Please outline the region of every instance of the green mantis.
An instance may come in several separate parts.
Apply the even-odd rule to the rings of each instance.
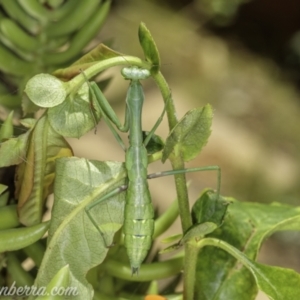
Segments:
[[[124,125],[122,125],[104,96],[98,87],[94,82],[88,82],[93,100],[98,100],[93,102],[99,104],[99,108],[105,121],[124,150],[125,148],[124,144],[112,124],[116,126],[119,131],[129,133],[129,146],[126,150],[125,159],[125,165],[127,172],[127,184],[116,189],[110,192],[96,202],[92,203],[85,208],[86,213],[101,235],[103,235],[90,211],[90,210],[101,202],[108,199],[116,194],[126,190],[125,218],[123,228],[124,236],[124,242],[131,266],[132,274],[138,273],[141,264],[147,255],[152,243],[152,237],[154,229],[154,212],[152,204],[147,179],[189,172],[194,172],[208,170],[214,170],[218,171],[218,195],[220,187],[220,167],[214,166],[168,171],[147,175],[148,159],[147,151],[146,147],[160,123],[165,112],[165,108],[144,141],[141,123],[142,110],[144,99],[143,89],[140,80],[150,77],[150,70],[133,67],[126,67],[121,71],[124,78],[131,81],[128,90],[126,100],[126,108]]]

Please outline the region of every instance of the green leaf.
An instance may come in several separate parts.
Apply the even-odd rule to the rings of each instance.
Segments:
[[[47,116],[42,116],[36,123],[30,134],[26,151],[26,155],[22,158],[22,162],[18,165],[16,173],[16,190],[15,194],[18,201],[18,212],[21,223],[27,226],[31,226],[40,222],[44,211],[44,203],[49,194],[51,194],[53,185],[56,158],[73,155],[71,148],[67,142],[51,128],[47,119]]]
[[[89,87],[85,82],[75,95],[70,94],[63,103],[54,107],[48,109],[47,113],[49,120],[49,122],[53,129],[59,134],[65,137],[70,137],[79,138],[94,127],[96,126],[100,119],[100,112],[96,110],[97,106],[93,107],[91,102],[89,100]]]
[[[160,242],[162,243],[169,243],[180,240],[182,238],[182,234],[175,234],[170,236],[169,236],[165,238]]]
[[[138,31],[139,41],[144,53],[146,61],[150,62],[152,65],[151,72],[156,74],[159,70],[160,66],[160,58],[158,50],[153,38],[150,32],[144,23],[141,23],[139,27],[139,33]]]
[[[64,81],[67,81],[78,75],[80,72],[80,70],[85,70],[93,65],[98,62],[103,61],[107,59],[115,57],[124,56],[124,54],[117,52],[103,44],[99,44],[89,52],[87,53],[69,67],[63,69],[59,69],[52,73],[52,74],[58,78],[59,78]]]
[[[39,74],[32,77],[27,83],[24,91],[31,101],[36,105],[44,108],[53,107],[62,103],[65,99],[68,93],[67,84],[63,82],[55,77],[49,74]]]
[[[5,262],[6,266],[7,274],[12,280],[12,282],[15,282],[15,285],[19,287],[26,287],[24,286],[30,287],[32,286],[34,282],[34,278],[31,274],[30,272],[26,271],[25,270],[22,266],[22,261],[20,257],[18,256],[16,252],[7,252],[5,255]],[[13,297],[8,297],[4,296],[4,299],[6,300],[7,298],[11,300],[13,299],[16,300],[15,295],[11,296]]]
[[[228,206],[230,203],[220,196],[219,195],[219,199],[216,199],[216,193],[209,189],[206,189],[202,194],[196,201],[192,208],[192,212],[193,224],[200,224],[206,222],[211,222],[215,223],[217,227],[221,226],[223,222]]]
[[[13,228],[18,226],[21,225],[19,221],[17,213],[17,209],[16,205],[5,205],[7,206],[0,207],[0,230]],[[0,195],[1,193],[1,188],[0,190]]]
[[[30,130],[25,133],[20,135],[16,138],[11,138],[8,140],[0,144],[0,167],[5,167],[13,165],[19,164],[24,161],[24,157],[25,158],[28,145],[28,140],[30,136]]]
[[[170,155],[173,151],[178,155],[181,155],[185,161],[189,161],[196,157],[207,142],[209,136],[211,132],[210,128],[212,123],[212,116],[213,118],[212,107],[208,104],[202,108],[198,108],[190,110],[178,123],[172,130],[167,138],[165,147],[163,153],[162,162],[165,162]]]
[[[0,208],[5,207],[7,205],[9,198],[9,193],[8,186],[1,184],[0,185]]]
[[[22,99],[21,103],[22,109],[24,113],[24,115],[26,115],[30,113],[34,113],[38,111],[40,108],[40,107],[34,104],[29,98],[25,92],[22,95]]]
[[[192,240],[196,241],[202,238],[206,235],[214,231],[217,227],[218,226],[214,223],[210,222],[204,222],[204,223],[193,226],[188,230],[186,234],[182,237],[182,235],[175,235],[168,238],[163,241],[164,243],[168,242],[168,243],[173,241],[181,237],[183,238],[178,242],[166,248],[165,248],[159,252],[160,254],[164,253],[164,254],[178,249],[179,248],[183,245]]]
[[[151,138],[146,146],[147,151],[148,155],[150,155],[162,150],[164,146],[164,142],[162,138],[160,136],[153,134]],[[145,140],[149,133],[148,131],[143,131],[143,140]]]
[[[299,274],[293,270],[276,267],[268,266],[257,263],[248,264],[248,269],[250,269],[253,275],[260,290],[262,291],[270,297],[270,299],[276,300],[297,299],[300,294],[300,274]]]
[[[203,222],[205,223],[198,224],[189,229],[185,235],[184,235],[182,240],[180,242],[181,246],[192,239],[197,240],[214,231],[217,227],[217,226],[215,223],[211,222]]]
[[[37,121],[37,119],[31,118],[25,118],[18,121],[25,127],[30,129],[34,127]]]
[[[172,252],[178,250],[181,246],[181,244],[180,243],[177,243],[173,244],[159,251],[159,254],[164,254]]]
[[[161,241],[163,243],[169,243],[177,241],[176,243],[169,246],[159,251],[160,254],[163,254],[171,252],[176,250],[181,247],[181,240],[183,235],[181,234],[174,234],[176,235],[172,235],[166,238]]]
[[[231,198],[225,198],[225,201],[232,202],[227,211],[223,225],[218,229],[213,232],[210,236],[225,241],[248,257],[248,259],[255,261],[259,250],[264,240],[276,231],[283,230],[293,230],[296,226],[300,227],[300,208],[275,203],[270,205],[254,203],[239,202]],[[237,299],[250,300],[254,299],[257,292],[257,286],[251,272],[245,267],[240,265],[235,258],[222,250],[208,246],[200,250],[197,264],[196,285],[196,299],[230,299],[234,300]],[[282,285],[289,286],[289,281],[281,282]],[[207,287],[204,291],[199,285]]]
[[[52,9],[56,9],[60,7],[60,6],[64,4],[64,0],[48,0],[47,2],[47,6],[48,4]]]
[[[123,223],[124,213],[124,192],[102,202],[90,211],[97,221],[105,236],[105,242],[85,212],[85,207],[89,204],[102,198],[105,193],[123,184],[126,174],[123,164],[118,162],[107,162],[91,161],[73,157],[59,159],[56,164],[55,199],[52,215],[52,220],[48,240],[48,246],[36,280],[37,287],[45,286],[50,282],[52,278],[61,268],[67,264],[70,266],[70,286],[78,288],[79,295],[71,299],[92,299],[92,289],[86,280],[85,276],[89,270],[102,262],[106,256],[108,249],[106,245],[112,244],[113,236],[116,231],[119,230]]]
[[[286,269],[278,267],[269,266],[258,263],[251,260],[244,254],[240,251],[226,242],[216,239],[210,239],[202,240],[203,244],[213,245],[226,251],[236,258],[240,262],[251,272],[259,289],[269,296],[273,300],[297,299],[300,293],[300,274],[290,269]],[[227,286],[228,290],[220,297],[218,295],[217,299],[253,299],[252,295],[247,295],[244,290],[245,295],[241,298],[233,298],[233,286]],[[242,295],[243,291],[241,290],[242,284],[241,278],[235,278],[238,282],[235,283],[235,288],[240,289],[239,293]],[[227,279],[230,281],[232,279],[231,276]],[[237,265],[236,268],[241,269]]]
[[[13,121],[12,123],[13,115],[13,111],[11,111],[9,115],[8,115],[6,119],[3,123],[0,129],[0,141],[10,138],[13,136]]]
[[[53,291],[58,289],[61,288],[65,288],[66,292],[68,287],[69,289],[70,287],[70,282],[69,284],[70,274],[70,270],[69,265],[66,265],[59,270],[51,280],[47,286],[46,285],[45,293],[47,293],[47,296],[40,296],[35,300],[62,300],[67,295],[52,295]],[[75,289],[74,292],[78,292]]]
[[[173,241],[179,237],[183,238],[178,242],[160,251],[160,254],[165,253],[167,253],[176,250],[186,243],[192,240],[198,240],[202,238],[206,235],[214,231],[217,227],[216,223],[210,222],[203,222],[205,223],[195,225],[190,228],[183,237],[180,235],[171,236],[170,238],[166,239],[163,241],[164,243],[168,242],[168,243]]]

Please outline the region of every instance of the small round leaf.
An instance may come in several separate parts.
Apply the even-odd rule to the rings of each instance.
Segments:
[[[49,74],[38,74],[31,78],[27,83],[25,88],[25,92],[31,101],[38,106],[46,108],[56,106],[60,104],[66,99],[67,93],[66,87],[64,83],[55,77]]]
[[[100,113],[93,108],[89,100],[89,89],[87,84],[83,84],[83,85],[78,91],[75,95],[70,94],[63,103],[55,107],[48,109],[49,122],[52,127],[57,133],[66,137],[79,138],[94,127],[100,119]]]

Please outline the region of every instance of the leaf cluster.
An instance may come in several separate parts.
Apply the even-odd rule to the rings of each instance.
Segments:
[[[111,2],[110,0],[96,0],[74,1],[53,0],[27,1],[18,0],[14,1],[9,1],[5,0],[0,2],[0,70],[3,74],[2,80],[0,84],[0,104],[8,109],[12,109],[21,111],[21,104],[24,113],[34,112],[35,107],[32,102],[24,100],[21,102],[23,90],[26,83],[33,75],[43,72],[47,73],[61,67],[66,66],[79,57],[83,52],[83,50],[99,31],[103,24],[109,11]]]
[[[300,275],[292,270],[264,265],[256,262],[257,255],[263,242],[276,231],[289,230],[299,230],[300,208],[274,203],[270,205],[241,202],[235,199],[221,196],[219,191],[204,190],[190,211],[186,193],[187,186],[178,169],[184,169],[184,162],[194,159],[208,141],[213,114],[212,107],[208,104],[203,107],[192,109],[181,120],[177,120],[171,92],[160,70],[160,57],[155,43],[147,27],[142,23],[139,28],[140,43],[145,55],[145,60],[119,53],[101,44],[67,68],[57,70],[52,74],[40,74],[33,77],[26,84],[25,93],[36,106],[47,109],[39,120],[25,119],[23,123],[29,131],[15,138],[11,137],[11,117],[6,122],[5,130],[1,130],[0,167],[17,166],[17,205],[7,205],[9,199],[6,186],[0,185],[0,214],[11,216],[6,220],[0,218],[0,249],[7,254],[7,265],[14,266],[20,257],[11,251],[21,250],[34,260],[38,270],[33,277],[16,267],[9,270],[12,278],[21,284],[33,284],[37,287],[76,287],[79,294],[71,299],[160,299],[149,294],[162,294],[161,299],[254,299],[259,289],[271,299],[296,299],[300,293]],[[165,141],[155,134],[148,144],[148,162],[170,159],[174,169],[166,175],[175,174],[176,189],[178,198],[169,209],[156,219],[153,239],[167,230],[179,214],[183,229],[179,236],[169,238],[166,242],[177,242],[163,251],[171,254],[170,258],[160,261],[158,255],[142,265],[137,276],[132,276],[122,234],[125,198],[124,193],[120,193],[94,207],[91,213],[97,221],[98,229],[92,224],[85,211],[86,206],[100,199],[109,192],[126,184],[127,174],[123,163],[111,161],[103,162],[74,157],[65,137],[80,137],[92,128],[100,119],[103,112],[95,101],[90,101],[89,87],[86,80],[113,66],[132,65],[148,69],[162,94],[170,129],[169,134]],[[46,198],[53,190],[54,179],[54,205],[50,222],[42,222]],[[173,278],[163,290],[157,288],[157,279]],[[174,293],[183,271],[184,289],[182,293]],[[40,239],[49,227],[47,245]],[[214,165],[201,170],[218,170]],[[157,178],[160,174],[153,174],[150,178]],[[30,299],[41,299],[30,295]],[[49,296],[42,299],[54,299]]]

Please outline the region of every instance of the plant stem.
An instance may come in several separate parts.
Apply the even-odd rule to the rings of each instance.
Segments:
[[[189,205],[188,193],[187,188],[185,174],[174,174],[175,179],[175,183],[177,195],[179,206],[179,212],[181,220],[182,228],[184,234],[192,225],[192,222],[190,214]],[[170,131],[175,127],[178,122],[176,115],[175,107],[172,98],[170,89],[165,79],[162,74],[159,72],[155,74],[154,73],[153,77],[159,88],[163,97],[166,106],[166,110],[169,126]],[[171,155],[169,158],[171,162],[172,166],[174,170],[179,169],[185,169],[184,162],[181,156]]]
[[[255,267],[252,261],[242,252],[238,250],[238,249],[224,241],[214,238],[205,238],[197,242],[197,246],[199,250],[200,249],[205,246],[214,246],[219,248],[225,251],[241,262],[246,267],[252,272],[251,268],[248,267],[256,268]]]
[[[192,219],[190,213],[189,201],[186,180],[185,174],[174,174],[178,203],[179,211],[181,222],[183,234],[192,226]],[[184,290],[185,300],[192,300],[193,298],[194,290],[195,274],[198,250],[193,244],[186,243],[185,246],[184,273]],[[172,98],[170,89],[167,83],[162,74],[159,72],[152,75],[158,86],[160,90],[164,100],[166,106],[166,110],[170,131],[175,127],[178,122],[176,115],[175,107]],[[173,170],[180,169],[185,169],[183,158],[179,155],[172,154],[169,158],[171,162]]]
[[[181,256],[174,258],[161,262],[156,262],[149,264],[142,264],[137,277],[132,275],[132,271],[128,264],[122,263],[118,261],[111,259],[107,259],[103,264],[104,267],[108,274],[115,277],[134,282],[145,282],[162,279],[176,275],[181,271],[183,259]]]
[[[150,64],[136,57],[132,56],[118,56],[116,57],[115,57],[100,61],[99,62],[84,70],[84,74],[88,79],[111,67],[123,65],[132,65],[148,69],[150,69]],[[79,74],[66,83],[68,89],[68,93],[72,91],[76,91],[77,90],[86,82],[86,78],[80,74]]]
[[[176,113],[174,103],[172,97],[171,91],[165,79],[161,73],[162,72],[159,72],[155,74],[152,74],[153,78],[158,86],[160,90],[163,97],[164,102],[166,106],[166,111],[169,125],[169,129],[172,130],[174,126],[175,127],[178,122],[176,115]]]
[[[186,243],[185,246],[185,251],[184,270],[184,278],[183,276],[184,284],[183,299],[188,300],[193,300],[194,298],[194,290],[196,274],[197,259],[199,250],[195,245],[195,243]]]
[[[179,211],[183,233],[184,234],[192,225],[192,221],[190,213],[189,205],[189,201],[185,174],[176,174],[174,175],[175,179],[176,192],[177,194]],[[180,157],[175,157],[171,156],[170,159],[172,166],[173,170],[183,169],[185,168],[184,163],[181,159]]]
[[[167,230],[174,222],[177,219],[178,215],[178,202],[176,198],[175,200],[161,216],[155,220],[155,229],[153,235],[153,239],[157,238],[159,236]]]

